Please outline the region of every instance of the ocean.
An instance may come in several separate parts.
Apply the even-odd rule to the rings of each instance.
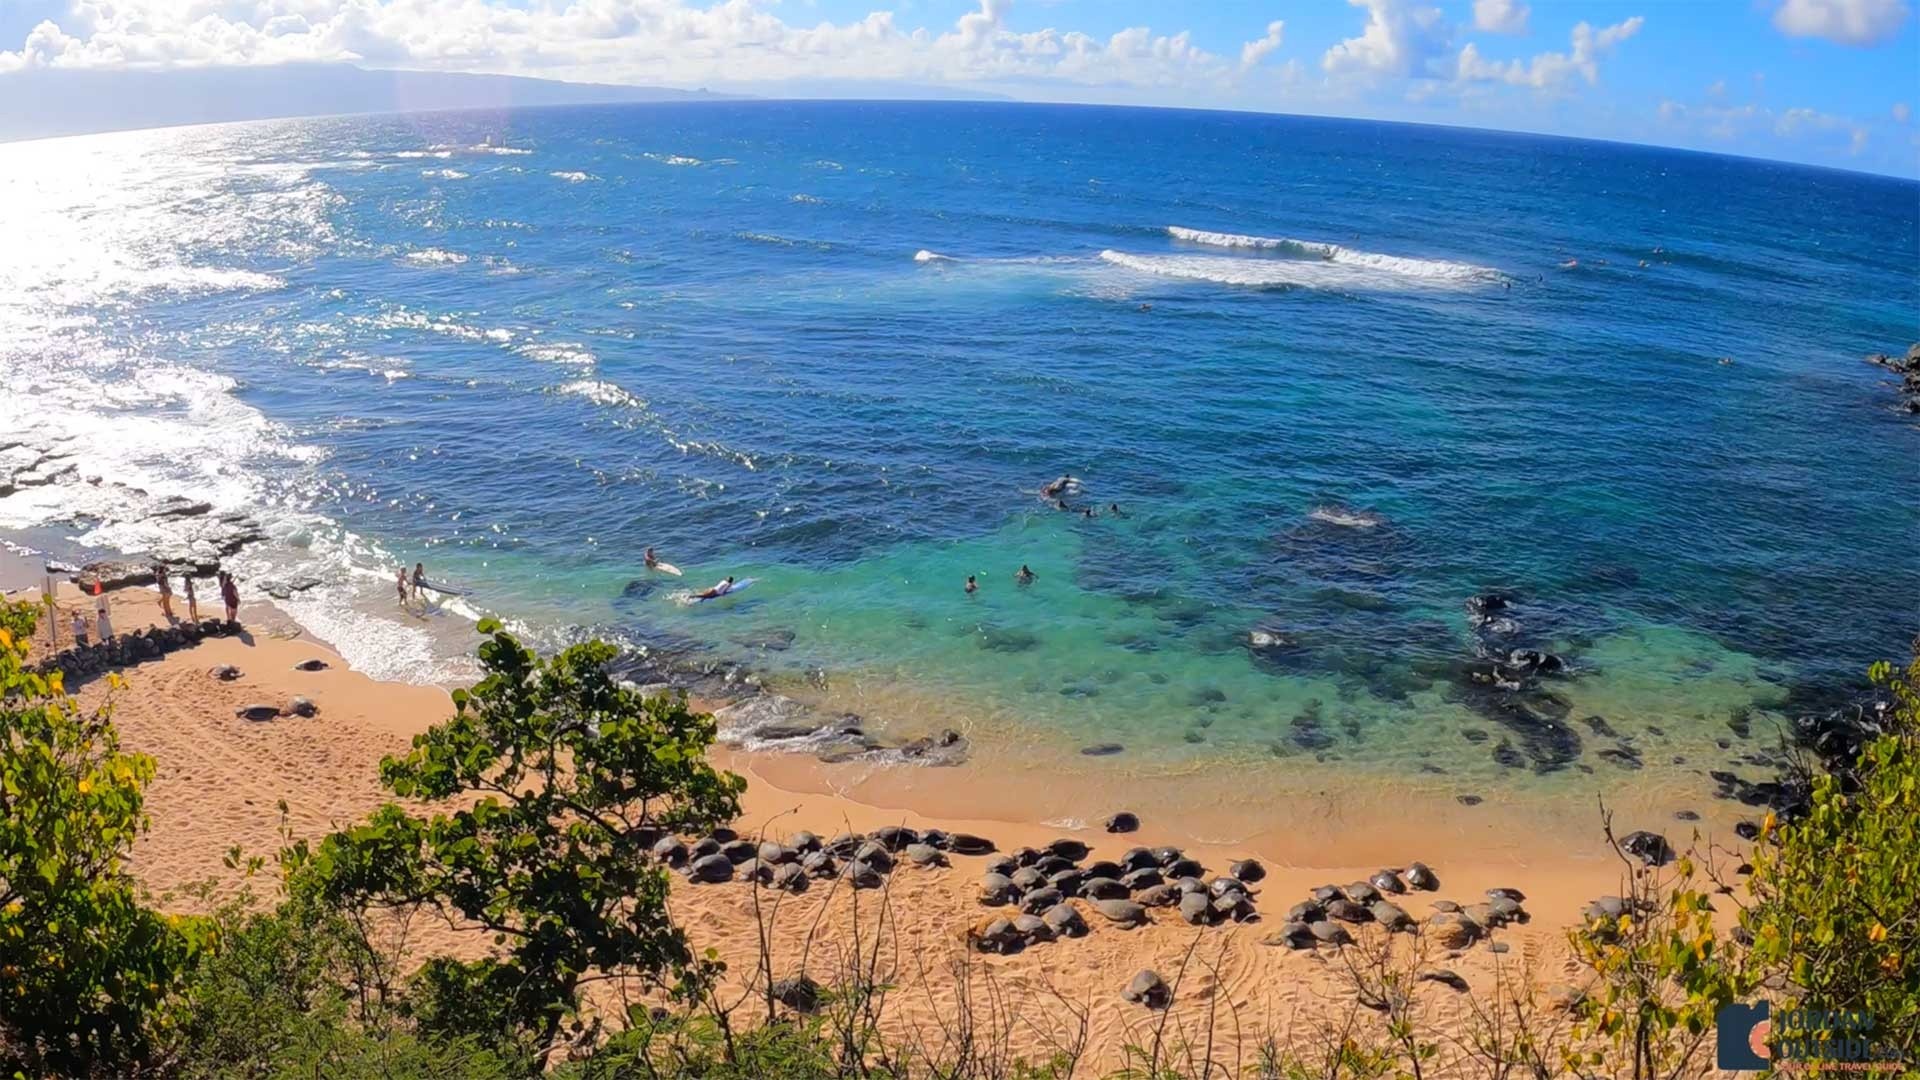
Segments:
[[[1920,188],[1910,181],[1654,148],[1397,124],[1228,113],[1004,104],[738,102],[312,119],[122,133],[0,147],[0,426],[73,469],[0,497],[0,526],[14,543],[69,559],[153,548],[184,520],[133,515],[127,486],[251,515],[266,535],[226,563],[369,673],[414,681],[459,681],[485,612],[552,646],[590,634],[743,664],[774,688],[900,737],[953,726],[987,759],[1045,761],[1064,772],[1233,765],[1276,782],[1348,767],[1455,787],[1578,790],[1751,754],[1798,702],[1856,682],[1871,660],[1902,656],[1920,623],[1920,432],[1864,355],[1920,340]],[[1519,711],[1469,675],[1514,648],[1559,656]],[[418,561],[464,594],[416,614],[394,604],[392,570]],[[685,595],[732,574],[752,589],[697,605]],[[1039,489],[1064,473],[1078,479],[1059,510]],[[1511,605],[1475,619],[1467,601],[1491,592]],[[686,576],[648,573],[649,544]]]

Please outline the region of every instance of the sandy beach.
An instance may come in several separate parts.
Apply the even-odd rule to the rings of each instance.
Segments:
[[[880,782],[863,773],[865,798],[849,797],[846,779],[810,758],[716,750],[718,763],[749,779],[739,833],[780,839],[804,829],[823,836],[896,824],[986,835],[1004,852],[1070,835],[1092,847],[1092,858],[1116,858],[1128,847],[1177,843],[1216,874],[1237,858],[1258,858],[1269,872],[1256,888],[1262,919],[1210,928],[1186,926],[1171,909],[1155,909],[1151,925],[1129,930],[1108,924],[1088,909],[1090,935],[1036,946],[1014,955],[987,955],[967,949],[967,931],[995,913],[976,902],[983,858],[953,855],[949,867],[896,869],[885,889],[858,893],[823,882],[797,897],[736,883],[702,886],[675,877],[673,912],[698,949],[715,948],[732,968],[731,993],[749,994],[764,923],[774,978],[802,971],[827,985],[849,964],[876,966],[896,988],[885,1003],[885,1023],[913,1039],[947,1039],[962,998],[994,999],[1010,1045],[1033,1056],[1073,1041],[1082,1025],[1092,1061],[1117,1064],[1124,1045],[1182,1030],[1249,1055],[1260,1037],[1287,1037],[1352,1009],[1344,951],[1297,951],[1262,942],[1316,885],[1348,883],[1419,858],[1439,874],[1440,889],[1396,898],[1418,920],[1438,898],[1474,904],[1493,886],[1520,889],[1532,919],[1451,957],[1428,945],[1430,960],[1460,975],[1475,994],[1491,992],[1497,979],[1530,978],[1541,986],[1578,980],[1563,933],[1594,896],[1621,892],[1623,864],[1603,847],[1596,814],[1587,846],[1530,839],[1580,831],[1561,821],[1547,827],[1512,808],[1486,807],[1472,831],[1449,818],[1350,806],[1348,833],[1318,825],[1290,834],[1284,821],[1249,830],[1255,839],[1230,845],[1193,843],[1191,822],[1144,820],[1138,832],[1110,836],[1097,825],[1072,832],[1020,817],[1022,797],[972,768],[895,767]],[[242,882],[225,861],[230,850],[269,856],[282,844],[282,824],[294,837],[316,837],[351,822],[383,801],[376,763],[451,711],[445,689],[379,682],[358,673],[271,605],[244,607],[245,635],[215,639],[124,670],[119,690],[98,678],[77,688],[83,705],[111,702],[125,745],[159,762],[147,799],[153,827],[135,846],[131,869],[166,905],[188,910],[203,905],[198,886],[229,896]],[[1164,1016],[1121,1000],[1120,989],[1144,967],[1176,983],[1176,1004]],[[122,631],[159,621],[156,593],[129,588],[111,595],[113,620]],[[318,715],[254,722],[235,716],[241,705],[284,703],[298,694],[318,704]],[[1432,984],[1423,1001],[1443,1026],[1463,1024],[1472,995]],[[445,927],[427,927],[417,941],[472,948]],[[92,602],[68,585],[59,593],[62,606]],[[242,674],[223,682],[209,670],[230,663]],[[299,669],[317,658],[324,670]]]

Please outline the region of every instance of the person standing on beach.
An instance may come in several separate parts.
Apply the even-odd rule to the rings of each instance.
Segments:
[[[227,623],[236,623],[240,600],[236,582],[230,573],[221,570],[220,577],[220,589],[225,608]]]
[[[192,575],[188,573],[183,575],[183,590],[188,612],[189,621],[196,623],[200,622],[197,605],[197,597]]]
[[[406,569],[402,566],[396,570],[396,587],[399,601],[403,606],[407,604],[410,598],[410,590]]]
[[[76,609],[72,612],[71,621],[71,627],[73,639],[73,644],[77,647],[88,645],[88,632],[86,619],[80,610]]]
[[[159,593],[159,603],[163,616],[171,622],[176,620],[172,607],[173,595],[169,575],[164,564],[156,562],[154,566],[154,574]]]
[[[96,579],[94,592],[98,639],[103,643],[107,642],[112,637],[112,629],[108,601],[100,584]]]

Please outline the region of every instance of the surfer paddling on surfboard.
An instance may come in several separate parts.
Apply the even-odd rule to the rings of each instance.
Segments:
[[[705,591],[695,595],[694,600],[708,600],[717,598],[725,595],[735,587],[735,580],[734,576],[729,576],[722,581]]]

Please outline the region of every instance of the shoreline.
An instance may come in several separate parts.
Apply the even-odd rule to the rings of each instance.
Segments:
[[[1022,793],[967,764],[946,769],[896,764],[854,778],[808,756],[715,747],[712,759],[749,780],[736,826],[742,834],[784,838],[804,828],[823,835],[895,825],[983,834],[1004,852],[1072,836],[1108,859],[1131,847],[1176,844],[1216,872],[1249,856],[1265,863],[1262,921],[1196,930],[1160,908],[1152,924],[1132,931],[1098,924],[1089,936],[1008,955],[981,955],[968,948],[968,933],[990,912],[975,899],[982,859],[954,855],[950,869],[899,868],[878,900],[824,886],[793,898],[736,884],[698,886],[675,874],[670,904],[696,949],[715,948],[738,978],[751,978],[762,947],[778,966],[805,966],[823,983],[861,933],[885,932],[895,946],[899,990],[888,1006],[887,1022],[918,1033],[939,1028],[972,979],[984,977],[1011,999],[1053,1004],[1053,1021],[1074,1022],[1061,988],[1083,1003],[1095,1060],[1110,1060],[1142,1019],[1116,992],[1143,965],[1172,975],[1204,955],[1203,992],[1183,991],[1174,1015],[1191,1024],[1220,1004],[1312,1027],[1343,997],[1341,963],[1317,951],[1296,952],[1261,942],[1282,923],[1285,906],[1320,885],[1355,880],[1420,859],[1440,874],[1441,891],[1396,897],[1418,919],[1436,897],[1471,903],[1494,887],[1523,889],[1533,921],[1498,930],[1498,943],[1451,952],[1444,963],[1476,990],[1491,990],[1519,964],[1544,986],[1577,976],[1563,933],[1593,897],[1622,892],[1625,867],[1601,842],[1598,820],[1549,827],[1533,812],[1491,802],[1473,809],[1474,828],[1364,798],[1295,807],[1315,827],[1289,830],[1285,819],[1232,841],[1193,839],[1205,826],[1146,813],[1137,832],[1109,836],[1097,818],[1126,807],[1110,797],[1076,830],[1023,813]],[[377,782],[377,761],[451,713],[443,688],[381,682],[356,671],[276,608],[256,603],[242,609],[247,635],[210,639],[122,671],[122,690],[95,679],[76,691],[84,707],[112,698],[124,748],[153,755],[160,766],[146,796],[153,829],[136,842],[129,868],[168,907],[191,910],[238,891],[242,879],[224,863],[229,849],[268,856],[283,844],[281,802],[289,835],[312,838],[357,819],[388,798]],[[157,593],[129,588],[110,595],[116,627],[129,631],[158,618]],[[318,716],[254,722],[233,715],[239,704],[284,701],[297,693],[318,703]],[[415,936],[422,948],[472,949],[472,938],[439,924]],[[1461,1023],[1467,995],[1448,992],[1437,1008]],[[1620,829],[1659,828],[1683,848],[1687,832],[1625,819]],[[243,674],[229,683],[211,677],[209,668],[231,663]],[[1053,1036],[1030,1033],[1015,1042],[1039,1052]],[[1593,842],[1579,846],[1558,838],[1585,830]],[[295,670],[308,658],[326,662],[324,671]],[[91,600],[68,588],[60,603]]]

